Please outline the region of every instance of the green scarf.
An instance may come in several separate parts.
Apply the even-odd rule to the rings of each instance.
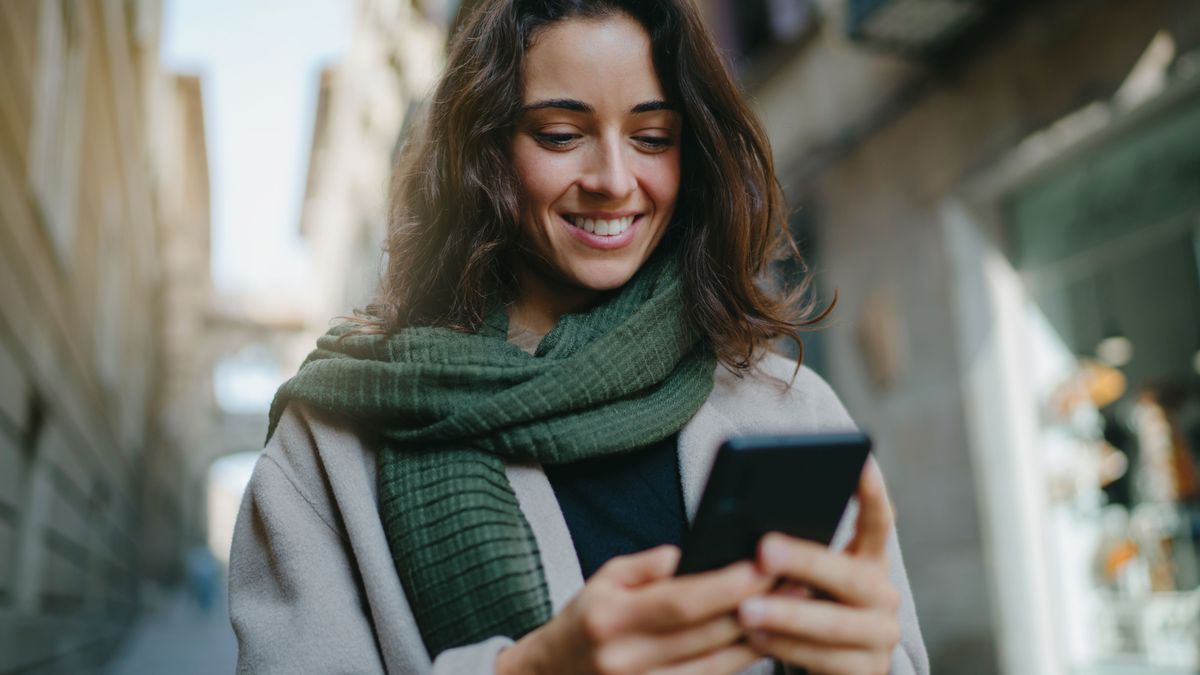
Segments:
[[[434,657],[444,650],[503,634],[516,639],[550,619],[552,610],[537,545],[505,474],[504,460],[557,464],[637,449],[676,433],[695,413],[712,390],[715,361],[686,316],[681,279],[672,255],[655,255],[628,283],[585,313],[565,315],[531,355],[506,342],[507,319],[502,309],[492,313],[478,334],[440,328],[412,327],[390,335],[346,335],[351,325],[343,324],[322,337],[295,377],[281,387],[272,403],[268,439],[289,401],[300,401],[353,422],[377,446],[380,513],[393,558],[428,651]]]

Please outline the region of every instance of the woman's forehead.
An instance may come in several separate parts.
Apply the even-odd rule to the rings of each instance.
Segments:
[[[650,37],[638,22],[622,13],[602,18],[573,18],[554,23],[540,31],[525,57],[524,100],[525,105],[544,100],[575,100],[583,102],[600,112],[623,112],[644,101],[663,100],[665,96],[654,67]]]

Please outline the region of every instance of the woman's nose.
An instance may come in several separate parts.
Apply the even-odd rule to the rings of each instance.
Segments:
[[[628,160],[624,155],[624,149],[620,142],[607,142],[597,146],[592,154],[589,164],[580,180],[580,185],[585,191],[614,199],[622,199],[629,196],[636,189],[637,181]]]

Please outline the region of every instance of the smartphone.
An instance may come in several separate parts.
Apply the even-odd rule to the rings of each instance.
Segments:
[[[779,532],[828,545],[857,486],[871,447],[870,439],[862,433],[742,436],[728,439],[719,449],[691,528],[684,538],[681,557],[676,576],[717,569],[741,560],[755,560],[760,538],[769,532]]]

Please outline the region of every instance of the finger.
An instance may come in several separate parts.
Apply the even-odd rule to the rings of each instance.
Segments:
[[[719,648],[731,645],[745,636],[742,626],[733,615],[724,615],[694,627],[667,634],[638,634],[617,641],[599,657],[607,672],[644,672],[652,668],[684,661],[698,657]]]
[[[771,595],[791,597],[802,599],[814,598],[816,595],[811,587],[789,581],[784,581],[771,591]]]
[[[862,559],[832,551],[823,545],[777,533],[771,533],[763,537],[760,544],[759,563],[764,572],[817,588],[847,603],[862,606],[887,606],[895,593],[887,574],[887,566],[869,559]]]
[[[874,458],[868,457],[860,481],[857,494],[860,503],[855,536],[848,548],[849,552],[875,557],[882,557],[886,555],[887,540],[893,523],[893,515],[882,474]]]
[[[743,671],[761,656],[758,652],[745,645],[734,645],[710,653],[695,659],[650,671],[650,675],[726,675]]]
[[[598,569],[594,576],[605,578],[627,587],[636,587],[654,581],[670,577],[678,563],[680,552],[678,547],[671,545],[663,545],[639,553],[617,557],[610,560]]]
[[[739,618],[747,630],[765,631],[779,637],[786,637],[826,646],[891,649],[899,640],[899,625],[894,613],[869,609],[855,608],[833,602],[814,600],[800,600],[773,595],[744,601],[739,609]]]
[[[626,630],[669,631],[711,619],[722,614],[732,613],[741,601],[751,596],[767,592],[773,583],[773,579],[761,573],[750,562],[742,562],[714,571],[674,578],[646,586],[633,594],[625,608]]]
[[[888,672],[890,665],[890,652],[874,651],[819,646],[792,639],[765,634],[751,633],[750,645],[762,653],[773,657],[785,663],[828,675],[882,675]]]

